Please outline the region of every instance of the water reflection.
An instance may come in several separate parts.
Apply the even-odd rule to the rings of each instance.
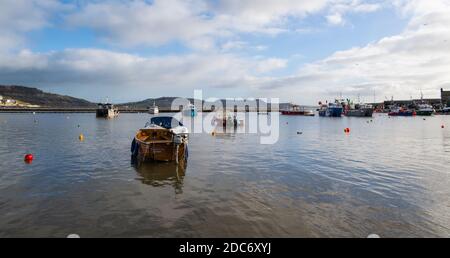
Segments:
[[[177,164],[173,162],[142,162],[135,159],[131,158],[131,163],[133,167],[139,175],[141,177],[137,179],[143,183],[143,184],[150,185],[154,187],[158,187],[173,186],[176,194],[182,194],[183,182],[186,172],[187,164]]]

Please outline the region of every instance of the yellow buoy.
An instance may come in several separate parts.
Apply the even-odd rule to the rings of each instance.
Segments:
[[[82,134],[79,135],[79,140],[82,141],[84,141],[84,135]]]

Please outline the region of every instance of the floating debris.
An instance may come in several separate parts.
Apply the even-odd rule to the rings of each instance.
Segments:
[[[297,132],[297,135],[302,135],[304,133],[302,132]]]
[[[75,238],[73,239],[78,238],[82,238],[77,234],[71,234],[66,237],[68,238]]]

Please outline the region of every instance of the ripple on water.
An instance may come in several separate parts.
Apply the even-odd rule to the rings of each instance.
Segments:
[[[0,114],[0,236],[48,236],[65,237],[74,231],[84,237],[97,236],[147,236],[286,237],[366,237],[374,232],[384,237],[446,236],[450,234],[450,208],[448,204],[450,176],[448,170],[450,146],[450,132],[439,127],[443,123],[450,123],[449,117],[436,117],[428,119],[391,119],[377,115],[369,125],[365,119],[335,119],[292,117],[280,117],[280,140],[274,145],[259,145],[259,135],[223,134],[213,137],[208,134],[195,134],[190,137],[188,166],[184,171],[167,164],[153,164],[139,168],[132,164],[129,151],[132,136],[148,119],[147,114],[121,114],[118,119],[110,120],[97,119],[91,114],[71,114],[70,119],[58,114],[38,114],[34,117],[26,114]],[[24,164],[23,157],[25,153],[34,153],[35,159],[31,165]],[[347,136],[342,130],[348,126],[353,130]],[[86,139],[81,143],[77,137],[82,133]]]

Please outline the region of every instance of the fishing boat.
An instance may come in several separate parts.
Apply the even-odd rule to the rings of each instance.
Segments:
[[[324,117],[341,117],[343,112],[343,108],[341,104],[336,99],[335,103],[322,104],[320,101],[319,106],[320,104],[319,112],[319,116]]]
[[[428,104],[419,104],[417,110],[416,109],[416,114],[419,116],[430,116],[434,114],[435,112],[434,107]]]
[[[298,106],[300,105],[292,105],[290,109],[288,110],[282,110],[281,113],[282,115],[297,116],[315,116],[315,115],[314,111],[310,110],[307,110],[303,107]]]
[[[118,116],[119,112],[118,108],[111,104],[107,103],[99,103],[96,111],[96,115],[97,117],[108,118],[114,118],[114,117]]]
[[[396,107],[392,109],[391,110],[388,114],[390,116],[415,116],[416,114],[416,112],[405,108],[403,107]]]
[[[372,117],[373,115],[374,110],[372,105],[366,104],[358,104],[352,105],[354,104],[350,104],[346,106],[344,113],[345,116],[350,117]]]
[[[192,103],[188,103],[190,104],[182,111],[184,116],[194,117],[197,116],[198,112],[197,113],[197,108]]]
[[[188,154],[187,146],[188,142],[188,129],[180,122],[176,119],[171,117],[153,117],[145,126],[145,127],[139,130],[133,140],[131,148],[132,157],[140,161],[155,161],[174,162],[178,164],[186,163]]]
[[[154,101],[153,106],[149,107],[149,114],[152,114],[156,115],[154,114],[159,114],[159,110],[158,105],[157,107]]]

